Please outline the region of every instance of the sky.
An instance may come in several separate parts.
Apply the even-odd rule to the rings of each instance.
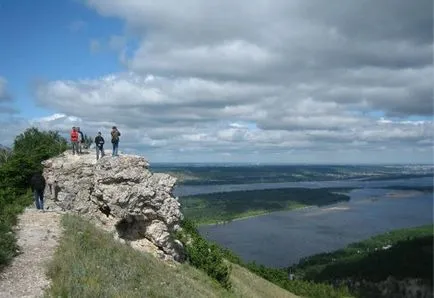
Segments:
[[[434,134],[433,113],[433,2],[429,0],[362,0],[358,1],[338,0],[241,0],[237,1],[171,0],[19,0],[0,0],[0,144],[11,146],[15,136],[32,126],[45,130],[57,130],[67,138],[72,126],[80,126],[83,132],[91,136],[101,131],[109,147],[110,129],[115,124],[121,132],[120,151],[143,155],[151,162],[228,162],[316,164],[405,163],[433,163]]]

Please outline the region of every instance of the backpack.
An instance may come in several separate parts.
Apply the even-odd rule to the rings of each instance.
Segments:
[[[80,131],[79,132],[79,133],[81,137],[81,143],[85,143],[85,141],[83,133]]]
[[[111,132],[112,140],[111,139],[112,143],[118,142],[119,140],[120,132],[118,131],[113,131]]]

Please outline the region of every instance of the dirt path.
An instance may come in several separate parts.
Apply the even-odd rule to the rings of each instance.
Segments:
[[[0,275],[0,297],[4,298],[11,297],[43,297],[44,289],[50,284],[45,274],[46,270],[46,265],[54,253],[58,239],[61,233],[60,222],[60,214],[55,212],[41,212],[31,208],[27,208],[19,217],[19,222],[17,228],[18,244],[22,253],[13,260],[12,264],[3,271]]]

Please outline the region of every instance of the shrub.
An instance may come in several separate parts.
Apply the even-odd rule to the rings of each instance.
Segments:
[[[57,132],[51,131],[40,131],[36,128],[29,128],[15,138],[13,149],[9,150],[2,149],[2,153],[0,161],[0,269],[9,263],[13,257],[17,255],[18,248],[16,244],[16,239],[12,228],[16,223],[18,214],[22,212],[24,208],[32,203],[32,197],[29,191],[29,184],[31,176],[37,171],[42,170],[42,161],[59,154],[66,150],[67,144],[66,140]]]
[[[31,198],[30,194],[18,194],[13,191],[14,190],[9,188],[7,189],[0,189],[0,269],[11,261],[13,257],[18,254],[18,247],[16,243],[16,239],[14,234],[12,228],[16,223],[16,215],[22,212],[25,206],[31,203]]]
[[[204,239],[198,232],[194,222],[188,220],[184,220],[181,225],[182,231],[177,234],[177,236],[183,243],[186,249],[187,258],[190,264],[202,270],[221,284],[224,288],[228,289],[231,287],[230,280],[230,275],[231,269],[229,265],[224,262],[224,255],[220,247],[213,243],[211,243]]]
[[[345,286],[338,287],[334,287],[331,285],[302,280],[289,280],[286,270],[277,268],[269,268],[262,265],[258,265],[254,262],[243,265],[251,271],[265,279],[297,295],[305,297],[321,298],[324,297],[351,297],[349,290]]]

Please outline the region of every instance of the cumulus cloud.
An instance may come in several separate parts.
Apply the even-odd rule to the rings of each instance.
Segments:
[[[128,31],[133,33],[137,47],[131,51],[128,36],[113,35],[109,42],[111,49],[118,51],[126,67],[125,71],[87,80],[73,81],[52,81],[37,87],[38,103],[66,115],[77,117],[94,130],[102,123],[116,123],[126,131],[126,141],[131,148],[157,151],[168,156],[174,152],[200,152],[234,158],[241,152],[253,159],[261,155],[271,158],[299,158],[314,154],[316,158],[327,157],[327,153],[345,149],[353,156],[376,154],[377,150],[399,153],[402,161],[408,160],[407,152],[417,147],[427,152],[422,158],[427,159],[433,143],[433,91],[432,87],[433,67],[432,0],[423,0],[413,3],[405,0],[361,1],[354,3],[343,0],[329,1],[275,0],[232,1],[224,0],[216,2],[193,0],[178,2],[173,0],[151,1],[126,0],[122,1],[88,0],[87,5],[105,17],[115,17],[124,21]]]

